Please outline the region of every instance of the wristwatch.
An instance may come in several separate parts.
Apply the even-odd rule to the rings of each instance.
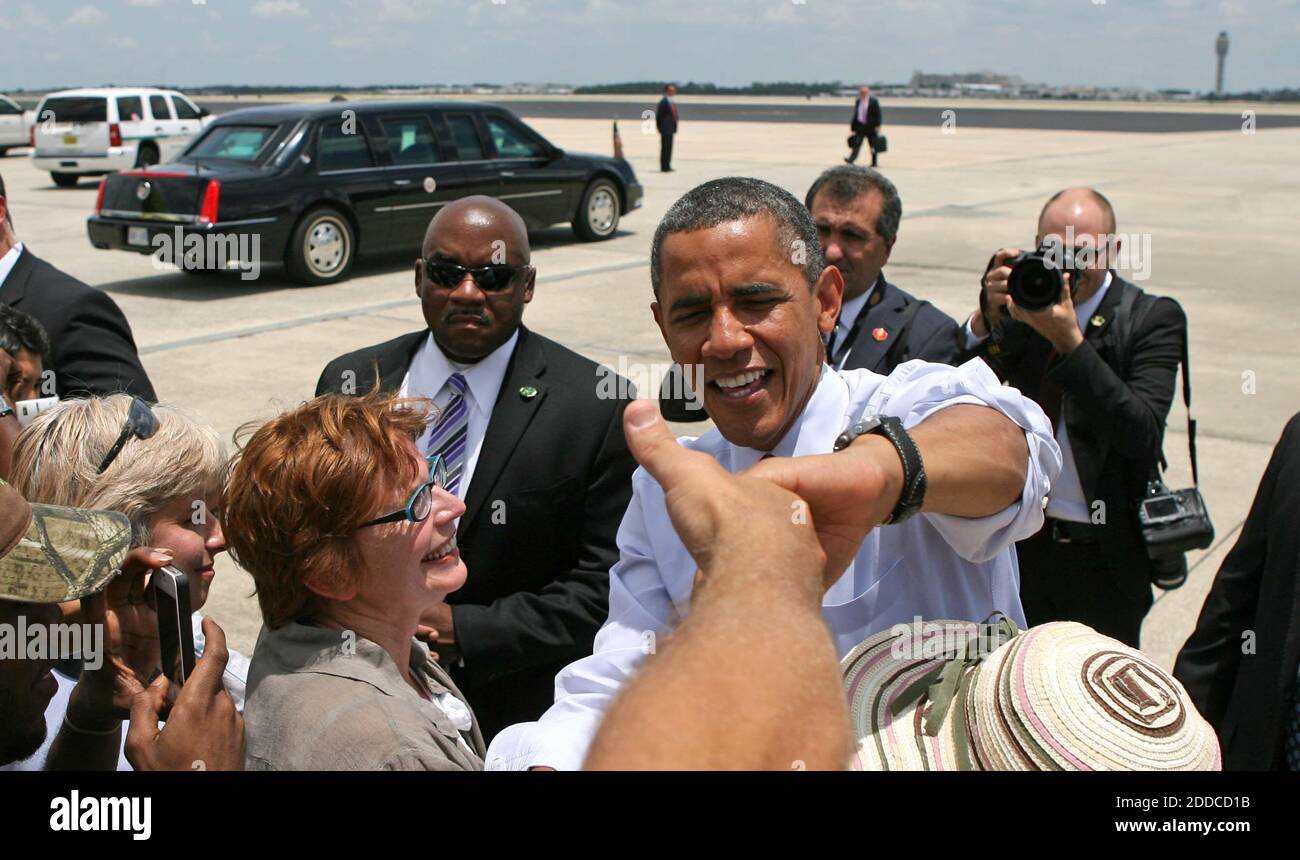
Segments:
[[[15,414],[15,409],[9,402],[7,397],[3,395],[0,395],[0,420],[11,415]]]
[[[848,447],[857,437],[868,434],[882,435],[893,444],[901,459],[903,468],[903,486],[895,508],[882,524],[898,524],[913,516],[921,510],[927,487],[927,479],[919,450],[899,419],[891,416],[870,416],[855,423],[835,439],[833,450],[840,451]]]

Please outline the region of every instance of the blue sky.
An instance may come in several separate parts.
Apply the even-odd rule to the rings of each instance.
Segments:
[[[907,81],[913,71],[995,71],[1053,84],[1133,85],[1208,90],[1213,86],[1213,38],[1221,28],[1231,33],[1227,89],[1300,86],[1300,0],[746,0],[242,0],[0,0],[0,89],[163,82],[177,87],[213,83],[263,84],[536,82],[593,83],[647,79],[705,80],[732,85],[761,80]]]

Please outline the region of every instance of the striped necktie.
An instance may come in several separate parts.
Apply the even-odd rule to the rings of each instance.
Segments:
[[[466,459],[468,416],[468,403],[466,397],[467,385],[464,375],[453,372],[443,389],[451,389],[452,395],[443,408],[439,419],[433,430],[428,445],[427,454],[440,454],[446,463],[448,478],[445,490],[457,496]]]

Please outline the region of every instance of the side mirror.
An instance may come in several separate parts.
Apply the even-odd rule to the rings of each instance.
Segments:
[[[199,107],[198,110],[200,118],[206,117],[211,115],[211,112],[207,108],[203,107]]]
[[[552,145],[549,149],[548,156],[551,160],[557,160],[565,155],[564,150],[558,147]]]

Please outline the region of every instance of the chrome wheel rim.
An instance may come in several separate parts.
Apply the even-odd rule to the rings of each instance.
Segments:
[[[327,276],[339,270],[347,257],[347,239],[341,226],[334,219],[323,219],[313,224],[306,237],[305,255],[307,263],[314,273],[319,276]]]
[[[617,202],[612,191],[602,186],[594,192],[589,200],[587,213],[589,226],[595,233],[603,235],[613,230],[617,215]]]

